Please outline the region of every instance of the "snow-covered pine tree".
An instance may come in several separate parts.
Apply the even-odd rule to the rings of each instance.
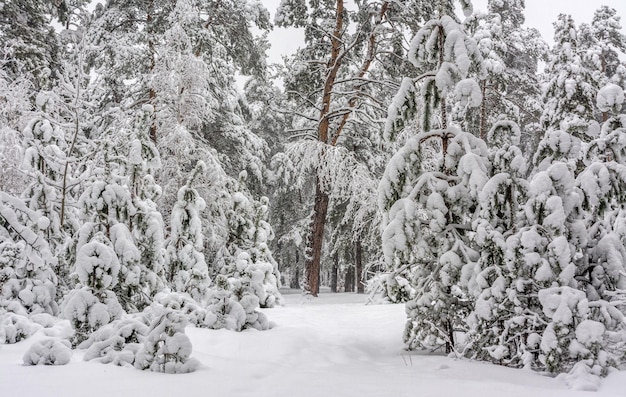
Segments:
[[[511,313],[502,319],[502,335],[498,343],[491,346],[491,360],[501,360],[508,365],[538,369],[556,373],[570,370],[574,361],[569,354],[570,345],[576,338],[577,323],[588,316],[585,294],[577,289],[576,269],[584,254],[587,241],[587,236],[583,220],[582,195],[575,182],[576,160],[580,158],[580,140],[565,132],[548,130],[534,158],[536,166],[529,182],[528,199],[524,206],[517,232],[506,239],[505,267],[509,282],[502,286],[501,293],[512,302]]]
[[[178,192],[178,199],[172,211],[172,218],[170,224],[170,235],[166,243],[165,264],[165,278],[171,289],[176,292],[186,292],[194,299],[201,303],[206,302],[208,290],[211,281],[209,275],[203,252],[203,234],[201,222],[201,213],[207,205],[194,186],[201,175],[207,172],[207,168],[204,162],[199,161],[187,182]]]
[[[151,322],[149,329],[142,345],[137,352],[134,367],[143,370],[148,369],[155,372],[172,373],[186,373],[195,371],[199,365],[198,361],[190,357],[192,350],[192,346],[188,337],[185,333],[185,327],[187,323],[186,317],[181,313],[175,310],[169,309],[162,309],[160,313],[157,313]]]
[[[620,17],[617,14],[616,10],[607,6],[603,6],[595,11],[591,25],[583,24],[580,27],[580,46],[584,53],[583,59],[587,67],[592,71],[592,75],[594,88],[598,91],[609,83],[619,83],[624,78],[619,76],[619,70],[624,68],[624,62],[620,60],[620,56],[626,55],[626,36],[621,31]],[[606,111],[602,111],[602,121],[606,121],[610,115]]]
[[[0,175],[0,191],[14,195],[21,195],[25,185],[25,179],[20,169],[23,159],[22,132],[31,116],[31,104],[29,98],[31,91],[31,83],[25,78],[11,78],[2,67],[0,61],[0,95],[3,105],[0,109],[0,167],[3,171]]]
[[[244,190],[244,184],[246,175],[245,170],[240,176],[239,181],[232,180],[228,191],[232,192],[229,200],[231,205],[226,214],[228,225],[228,239],[218,254],[216,263],[219,274],[225,277],[232,286],[231,290],[237,290],[236,295],[240,300],[245,294],[251,294],[257,297],[261,307],[273,307],[282,303],[282,297],[279,291],[280,283],[280,275],[277,264],[268,247],[268,242],[274,238],[273,229],[268,222],[269,200],[264,196],[258,201],[249,197],[249,193]]]
[[[0,191],[0,311],[4,310],[21,315],[27,315],[33,313],[47,313],[55,316],[58,312],[56,291],[57,287],[57,278],[54,271],[57,261],[51,251],[44,234],[50,223],[49,219],[38,212],[32,210],[20,199]]]
[[[463,276],[467,281],[468,292],[475,302],[467,321],[469,329],[465,354],[473,358],[514,366],[518,365],[524,351],[519,351],[520,341],[516,334],[518,325],[515,323],[523,309],[516,296],[515,281],[513,277],[518,271],[510,267],[511,262],[507,260],[508,250],[507,239],[518,231],[520,212],[525,202],[529,186],[526,177],[528,165],[519,147],[521,135],[520,127],[512,121],[504,120],[495,123],[487,135],[487,142],[490,149],[489,159],[491,164],[490,178],[484,186],[479,196],[479,211],[473,226],[476,233],[474,238],[481,256],[474,267],[469,267]]]
[[[74,334],[71,339],[72,345],[76,347],[100,327],[120,318],[124,312],[113,289],[118,282],[118,277],[120,269],[120,263],[116,254],[112,247],[109,239],[101,232],[97,232],[88,242],[79,247],[76,257],[75,273],[78,281],[74,289],[65,296],[61,308],[62,317],[69,320],[74,330]]]
[[[536,29],[523,27],[525,21],[524,12],[525,5],[523,0],[490,0],[487,5],[489,13],[483,14],[476,13],[465,21],[465,25],[475,41],[484,59],[483,64],[487,73],[485,78],[479,81],[483,99],[480,107],[469,112],[464,107],[466,120],[469,124],[466,128],[470,131],[479,131],[480,138],[485,139],[490,126],[500,120],[501,115],[518,123],[525,138],[521,141],[533,150],[541,137],[538,133],[538,124],[542,109],[540,86],[537,71],[538,61],[547,55],[548,47]]]
[[[481,71],[480,63],[482,59],[474,41],[467,36],[458,22],[444,12],[453,8],[451,2],[441,2],[438,17],[427,22],[412,40],[409,59],[421,74],[416,80],[405,79],[390,108],[386,131],[387,136],[405,124],[407,116],[411,117],[417,108],[415,104],[421,102],[420,114],[423,133],[409,139],[390,161],[379,187],[378,204],[383,216],[383,251],[386,261],[400,267],[409,266],[415,295],[406,305],[408,319],[403,339],[409,348],[435,348],[444,346],[447,353],[456,349],[455,331],[466,328],[464,322],[471,306],[462,277],[464,267],[469,266],[479,258],[470,241],[471,221],[478,208],[478,195],[487,179],[489,170],[487,146],[479,138],[448,125],[448,94],[458,93],[457,99],[473,106],[480,106],[481,94],[477,81],[466,78],[471,68]],[[433,129],[434,112],[437,106],[440,129]],[[416,97],[415,83],[422,81],[420,98]]]
[[[108,244],[115,254],[120,264],[119,280],[114,289],[126,311],[134,312],[150,304],[152,298],[163,286],[161,278],[162,269],[163,225],[161,218],[152,200],[160,189],[153,181],[151,173],[159,165],[159,156],[154,145],[147,136],[149,125],[145,121],[151,117],[152,109],[149,105],[138,110],[135,119],[130,121],[121,114],[115,124],[111,124],[95,143],[100,149],[89,165],[91,176],[85,183],[86,187],[78,202],[81,213],[81,224],[75,246],[68,248],[68,257],[72,257],[71,252],[77,252],[95,236],[100,233],[103,237],[101,243]]]
[[[585,291],[588,302],[590,313],[586,323],[586,328],[600,330],[593,334],[594,347],[587,346],[584,340],[578,340],[580,348],[576,352],[580,367],[592,375],[606,375],[608,368],[618,366],[626,360],[623,350],[626,338],[626,328],[624,324],[626,292],[626,251],[623,244],[626,233],[624,229],[625,222],[623,186],[626,182],[626,165],[624,135],[626,131],[626,118],[619,113],[624,100],[624,91],[613,83],[599,89],[597,100],[599,110],[608,115],[613,114],[602,126],[600,137],[590,143],[584,158],[588,165],[577,177],[577,183],[583,194],[583,207],[586,211],[586,223],[588,234],[587,254],[577,269],[576,278],[580,290]],[[580,338],[585,338],[587,334],[583,333]]]
[[[411,271],[410,280],[416,296],[407,302],[406,309],[408,318],[404,336],[405,342],[409,348],[435,348],[445,346],[445,352],[452,352],[456,347],[455,331],[465,329],[464,321],[471,307],[463,280],[464,267],[472,265],[479,258],[469,238],[472,217],[477,209],[478,195],[488,177],[487,148],[483,141],[468,133],[450,127],[445,130],[432,130],[412,138],[391,160],[379,188],[379,205],[383,213],[383,249],[387,261],[393,261],[396,255],[401,265],[409,264]],[[429,169],[424,154],[425,144],[429,139],[448,140],[447,153],[434,169]]]
[[[543,129],[562,130],[573,135],[584,142],[590,141],[597,132],[590,128],[590,123],[594,118],[596,89],[593,84],[592,72],[585,64],[582,57],[578,31],[571,16],[560,14],[554,25],[555,31],[554,38],[555,44],[549,57],[549,61],[544,71],[547,82],[544,92],[544,101],[545,105],[541,119]]]
[[[0,34],[3,38],[3,45],[0,51],[0,59],[9,61],[1,64],[3,70],[12,79],[22,76],[27,76],[36,91],[50,88],[51,81],[55,79],[60,57],[61,45],[51,23],[52,17],[56,12],[56,2],[43,2],[35,0],[20,0],[20,1],[3,2],[0,17]]]
[[[133,237],[126,240],[133,242],[138,252],[139,280],[139,290],[133,295],[133,305],[140,311],[152,302],[152,298],[164,287],[164,222],[156,203],[162,192],[161,188],[155,181],[155,175],[161,166],[160,156],[156,146],[148,136],[149,128],[149,122],[153,114],[153,109],[149,106],[145,106],[136,118],[131,133],[127,163],[128,182],[132,200],[136,210],[130,222],[130,230]]]

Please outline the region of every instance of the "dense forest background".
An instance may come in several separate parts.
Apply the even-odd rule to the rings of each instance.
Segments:
[[[549,46],[535,29],[524,26],[524,0],[489,0],[487,13],[474,13],[469,0],[330,1],[282,0],[273,20],[260,0],[110,0],[93,6],[86,0],[43,1],[15,0],[0,2],[0,328],[0,340],[12,343],[29,336],[29,325],[47,315],[69,320],[75,331],[68,344],[141,368],[174,373],[194,370],[184,325],[237,330],[270,328],[267,317],[256,309],[281,305],[281,284],[316,297],[323,285],[334,291],[370,291],[372,302],[406,302],[408,320],[403,337],[408,348],[434,349],[500,364],[552,372],[580,372],[599,377],[626,362],[626,116],[622,110],[626,80],[626,40],[615,9],[599,6],[590,24],[577,24],[563,13],[554,24],[554,45]],[[273,26],[304,28],[304,45],[280,64],[267,64],[267,33]],[[242,89],[235,81],[246,75]]]

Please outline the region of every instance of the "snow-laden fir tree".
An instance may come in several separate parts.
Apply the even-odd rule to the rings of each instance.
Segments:
[[[62,194],[59,188],[62,184],[64,165],[66,161],[66,152],[68,147],[64,129],[54,121],[45,116],[46,108],[55,106],[54,102],[61,99],[52,94],[41,92],[36,99],[39,106],[40,114],[31,119],[24,131],[24,159],[21,169],[27,172],[31,181],[26,187],[22,194],[31,209],[40,211],[52,222],[46,237],[55,252],[63,243],[64,235],[61,231],[61,204]]]
[[[587,372],[597,375],[605,375],[609,367],[620,365],[626,359],[623,350],[626,339],[626,328],[624,324],[626,291],[626,282],[625,269],[626,251],[624,247],[624,228],[625,222],[623,185],[626,181],[626,161],[624,157],[626,124],[626,118],[618,113],[624,101],[624,94],[622,89],[613,84],[609,84],[598,91],[597,103],[599,110],[607,114],[614,113],[602,126],[600,137],[590,143],[584,159],[589,164],[577,177],[577,183],[583,194],[583,207],[586,211],[585,221],[588,233],[587,255],[577,269],[577,279],[580,289],[586,292],[590,313],[587,324],[600,330],[597,334],[597,344],[593,349],[583,346],[579,352],[581,362],[579,366],[585,368]]]
[[[550,129],[561,130],[571,134],[585,142],[591,141],[597,132],[590,128],[590,122],[594,116],[594,103],[597,90],[593,83],[592,72],[585,64],[582,57],[578,31],[571,16],[560,14],[554,25],[555,30],[554,37],[555,44],[552,50],[544,72],[547,83],[544,89],[544,101],[545,105],[541,119],[541,123],[544,130]]]
[[[84,341],[95,331],[101,327],[121,317],[125,313],[113,289],[118,283],[118,277],[120,270],[120,263],[109,239],[101,232],[97,232],[87,243],[80,246],[76,256],[75,272],[78,282],[73,290],[68,293],[64,298],[61,308],[62,317],[69,320],[74,330],[74,334],[71,339],[72,345],[77,346]]]
[[[491,358],[516,366],[538,369],[553,372],[562,372],[570,369],[573,361],[570,356],[569,346],[576,338],[576,328],[580,319],[586,318],[587,314],[585,294],[578,290],[575,278],[577,265],[582,260],[587,240],[585,226],[582,220],[582,195],[575,182],[575,169],[580,143],[578,139],[565,132],[548,130],[535,157],[536,167],[529,182],[528,199],[523,208],[518,231],[506,240],[505,267],[510,281],[501,287],[502,293],[512,301],[512,313],[501,319],[502,337],[497,345],[492,345]]]
[[[80,225],[78,214],[77,200],[84,188],[83,183],[88,176],[89,168],[86,163],[94,149],[88,136],[96,137],[100,134],[101,114],[96,114],[93,98],[99,95],[99,79],[90,77],[87,58],[89,43],[84,39],[88,25],[71,30],[63,30],[59,38],[66,48],[63,62],[58,67],[56,79],[59,83],[47,90],[42,90],[35,94],[35,108],[24,131],[24,159],[22,167],[26,172],[28,183],[22,195],[32,209],[42,211],[51,221],[47,238],[54,253],[59,259],[57,271],[62,289],[67,291],[71,282],[68,277],[74,262],[74,238]]]
[[[257,297],[261,307],[273,307],[282,303],[282,297],[279,291],[280,283],[280,275],[277,264],[268,247],[269,241],[274,238],[273,230],[268,221],[269,201],[265,196],[258,200],[251,199],[243,188],[243,184],[247,175],[244,170],[240,175],[239,181],[231,180],[230,207],[226,215],[228,223],[228,239],[218,254],[216,265],[220,274],[226,277],[233,286],[233,290],[237,290],[236,295],[240,298],[249,293]]]
[[[526,176],[528,165],[519,147],[521,134],[519,126],[511,121],[504,120],[496,122],[487,135],[487,142],[490,149],[489,159],[491,165],[490,178],[485,184],[479,195],[479,206],[478,217],[474,221],[475,239],[480,256],[474,268],[468,267],[468,273],[464,275],[468,283],[468,292],[473,300],[473,308],[467,320],[469,329],[465,354],[473,358],[509,365],[515,365],[515,360],[519,360],[517,349],[519,340],[515,338],[516,317],[521,311],[511,286],[515,269],[509,268],[507,261],[507,239],[517,232],[521,208],[525,201],[528,190]]]
[[[472,217],[477,208],[478,196],[488,178],[488,153],[485,143],[471,134],[450,127],[444,130],[432,130],[409,139],[405,145],[391,160],[379,187],[379,207],[383,214],[383,251],[387,261],[410,266],[410,282],[415,291],[415,297],[406,303],[408,320],[405,329],[404,339],[409,348],[436,348],[444,345],[447,352],[454,351],[456,342],[455,331],[465,329],[464,321],[471,307],[463,280],[464,269],[479,258],[469,238]],[[429,170],[425,141],[447,139],[447,153]]]
[[[22,315],[41,313],[56,315],[58,311],[56,291],[57,291],[57,279],[54,269],[57,263],[44,236],[47,228],[50,224],[49,219],[38,212],[32,210],[20,199],[0,191],[0,309]]]
[[[468,130],[479,131],[479,136],[484,140],[491,125],[498,121],[501,115],[518,123],[524,137],[522,141],[529,148],[534,148],[541,137],[538,131],[538,122],[543,107],[537,70],[538,61],[544,58],[549,48],[536,29],[524,27],[525,18],[524,14],[525,2],[521,0],[491,0],[487,2],[488,14],[475,13],[464,22],[473,39],[477,42],[478,48],[484,59],[483,65],[487,73],[484,79],[479,81],[483,99],[480,107],[475,109],[463,108]]]
[[[160,156],[156,146],[149,138],[148,130],[149,121],[153,114],[153,109],[149,106],[145,106],[136,118],[132,126],[127,163],[128,183],[135,212],[130,221],[130,231],[133,236],[126,241],[132,241],[138,252],[139,280],[139,291],[135,291],[133,298],[133,305],[139,310],[150,304],[154,295],[160,291],[164,285],[164,222],[156,203],[162,194],[162,189],[155,181],[155,175],[161,167]],[[131,251],[135,250],[130,246]]]
[[[20,195],[25,185],[24,176],[19,169],[23,159],[22,132],[31,114],[31,104],[29,98],[31,90],[31,83],[25,78],[11,78],[0,66],[0,95],[3,105],[0,109],[0,166],[3,171],[0,175],[0,191],[14,195]]]
[[[170,224],[170,235],[166,243],[165,264],[165,278],[171,289],[176,292],[186,292],[195,300],[202,303],[206,302],[210,280],[203,252],[203,234],[201,222],[201,212],[206,208],[206,203],[194,187],[198,178],[207,171],[206,165],[200,160],[186,183],[178,192],[178,199],[172,211],[172,218]]]
[[[170,309],[164,309],[155,315],[150,324],[146,337],[136,355],[134,366],[139,369],[144,370],[149,369],[150,371],[168,373],[186,373],[195,371],[199,365],[198,361],[190,357],[192,350],[192,346],[188,337],[185,333],[185,328],[187,321],[184,315],[177,311]]]
[[[86,349],[83,358],[86,361],[96,360],[105,364],[110,363],[121,366],[126,365],[134,365],[136,354],[148,333],[148,327],[149,323],[145,324],[141,315],[136,314],[134,315],[127,315],[120,319],[103,326],[90,335],[88,339],[81,344],[81,348]]]
[[[114,251],[120,263],[119,283],[115,285],[115,290],[126,311],[132,312],[140,310],[151,303],[151,299],[163,286],[163,221],[154,201],[160,195],[160,187],[155,183],[152,175],[160,165],[159,154],[154,144],[148,137],[149,121],[153,113],[152,106],[146,105],[137,110],[134,118],[126,118],[124,113],[115,113],[118,117],[95,142],[99,150],[89,164],[90,178],[84,182],[87,186],[78,200],[81,223],[74,246],[68,248],[68,256],[77,251],[97,233],[102,233]]]
[[[378,207],[383,214],[382,233],[383,252],[386,261],[400,268],[407,266],[411,269],[410,280],[416,296],[405,305],[408,318],[403,339],[409,348],[434,348],[445,346],[445,352],[452,352],[456,347],[455,331],[465,329],[464,321],[471,307],[462,273],[464,267],[469,266],[479,258],[470,240],[471,222],[477,209],[479,194],[488,178],[489,169],[487,148],[484,142],[471,134],[449,126],[448,113],[448,97],[456,93],[457,100],[469,106],[479,106],[481,99],[480,88],[475,80],[467,78],[471,68],[481,74],[481,56],[474,41],[467,36],[461,26],[449,15],[441,14],[438,18],[428,21],[412,40],[409,59],[421,74],[417,81],[406,78],[391,107],[385,135],[390,135],[396,128],[405,126],[407,116],[412,116],[420,103],[422,133],[409,139],[390,161],[379,187]],[[438,108],[439,129],[432,128]],[[419,97],[414,83],[422,80]]]
[[[586,65],[592,72],[592,83],[597,91],[610,83],[617,83],[623,85],[625,63],[619,59],[626,53],[626,36],[621,31],[622,27],[616,10],[607,6],[603,6],[595,11],[591,25],[584,24],[580,25],[580,47],[584,52],[583,59]],[[609,116],[608,112],[601,110],[602,114],[602,121],[606,121]]]

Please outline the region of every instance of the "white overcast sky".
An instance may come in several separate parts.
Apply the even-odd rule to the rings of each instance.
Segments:
[[[553,28],[552,24],[560,13],[571,14],[577,25],[584,22],[590,23],[596,10],[602,5],[606,5],[616,9],[621,19],[622,27],[626,26],[626,0],[526,0],[526,26],[537,28],[548,43],[552,43],[553,37]],[[303,44],[303,34],[298,31],[276,28],[270,34],[269,39],[272,46],[268,52],[270,62],[280,63],[282,55],[292,53]],[[280,0],[261,0],[273,16]],[[474,9],[486,11],[487,0],[473,0]],[[626,32],[623,27],[622,31]]]

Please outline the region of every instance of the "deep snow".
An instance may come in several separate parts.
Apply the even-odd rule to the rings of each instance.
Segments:
[[[193,345],[193,356],[202,363],[201,369],[191,374],[171,375],[82,361],[83,352],[75,351],[69,364],[64,366],[26,366],[22,364],[22,356],[34,342],[46,338],[42,331],[21,343],[0,346],[0,396],[38,397],[57,396],[67,397],[88,395],[92,397],[125,396],[225,396],[285,397],[304,396],[377,396],[410,397],[449,396],[564,397],[591,396],[588,392],[569,390],[563,381],[530,372],[418,352],[404,352],[401,335],[405,319],[404,305],[365,305],[365,295],[322,293],[319,298],[304,299],[300,294],[285,292],[286,306],[264,310],[274,325],[270,331],[249,330],[240,332],[186,328]],[[605,379],[597,395],[603,397],[626,396],[626,372],[615,372]],[[66,334],[69,324],[64,323],[46,331],[53,336]]]

